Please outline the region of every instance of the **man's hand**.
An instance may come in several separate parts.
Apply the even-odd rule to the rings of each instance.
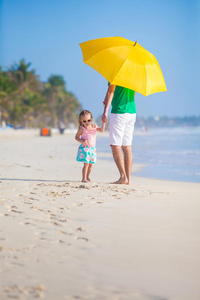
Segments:
[[[102,122],[106,123],[107,121],[108,123],[108,119],[106,114],[104,113],[103,113],[101,118]]]

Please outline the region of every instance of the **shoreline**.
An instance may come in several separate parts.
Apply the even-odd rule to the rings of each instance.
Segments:
[[[189,180],[185,180],[185,177],[181,180],[176,177],[171,179],[171,174],[167,176],[167,171],[166,169],[164,175],[162,171],[163,166],[158,165],[154,165],[146,163],[135,163],[133,160],[133,163],[131,175],[134,176],[143,178],[159,180],[185,183],[189,182],[190,183],[200,183],[198,177],[194,179],[189,178]],[[67,138],[71,136],[71,142],[75,141],[74,140],[74,136],[76,132],[76,129],[66,129],[64,134],[60,134],[58,129],[52,129],[52,137],[40,137],[40,128],[33,128],[31,129],[4,129],[0,130],[0,141],[11,140],[22,139],[30,137],[38,137],[46,139],[58,137],[58,136],[67,137]],[[102,159],[106,161],[110,160],[113,164],[114,169],[115,168],[113,159],[111,151],[109,152],[104,152],[98,151],[97,155],[97,159],[100,160]],[[60,150],[56,147],[48,153],[52,154],[61,159],[66,159],[66,153],[62,150]],[[139,131],[135,131],[133,135],[140,136],[150,134],[147,132]],[[108,137],[108,131],[102,132],[104,133],[99,134],[97,138],[101,138]],[[158,171],[160,167],[161,171]],[[157,169],[157,174],[155,173]],[[77,142],[74,144],[77,145]],[[73,155],[70,157],[73,158]]]

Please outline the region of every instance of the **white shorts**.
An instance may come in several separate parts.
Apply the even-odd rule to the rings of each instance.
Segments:
[[[132,145],[132,140],[133,136],[134,126],[136,119],[136,114],[125,113],[123,114],[112,114],[111,112],[110,116],[109,127],[109,133],[110,145],[124,146],[128,146]]]

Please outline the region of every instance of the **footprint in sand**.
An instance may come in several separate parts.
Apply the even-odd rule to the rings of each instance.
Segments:
[[[10,216],[10,215],[6,213],[2,216],[7,216],[5,217]]]
[[[37,208],[39,207],[33,206],[29,208],[33,209],[31,210],[42,211],[44,210]]]
[[[30,225],[30,222],[20,222],[21,225]]]
[[[66,195],[70,195],[70,193],[66,191],[62,191],[62,194]]]
[[[58,234],[71,235],[72,237],[73,234],[72,233],[68,233],[64,231],[61,230],[57,232]]]
[[[54,221],[53,224],[57,226],[61,226],[60,227],[62,226],[56,221]]]
[[[76,188],[85,189],[90,189],[92,188],[86,185],[81,185]]]
[[[4,286],[4,293],[6,293],[8,298],[15,299],[21,299],[21,295],[25,295],[28,296],[28,295],[34,298],[44,298],[44,296],[45,286],[42,284],[38,284],[40,285],[33,287],[35,286],[26,287],[28,286],[22,287],[21,287],[15,284],[15,285],[8,286]]]
[[[76,206],[82,206],[84,204],[82,203],[74,203],[71,205]]]
[[[85,230],[81,227],[80,227],[75,230],[77,231],[87,231]]]
[[[18,211],[14,209],[9,209],[9,211],[17,213],[24,213],[22,211]]]
[[[25,201],[22,203],[25,204],[32,205],[34,203]]]
[[[149,194],[170,194],[167,192],[157,192],[149,191]]]
[[[60,219],[56,220],[59,222],[63,222],[63,223],[67,222],[67,219]]]
[[[60,243],[66,243],[62,240],[59,240]]]
[[[84,237],[77,237],[79,236],[75,237],[75,239],[79,240],[83,240],[87,242],[89,241],[89,239]]]

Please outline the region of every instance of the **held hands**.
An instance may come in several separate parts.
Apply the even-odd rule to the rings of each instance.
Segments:
[[[103,113],[101,118],[103,123],[109,122],[108,121],[108,119],[105,113]]]

